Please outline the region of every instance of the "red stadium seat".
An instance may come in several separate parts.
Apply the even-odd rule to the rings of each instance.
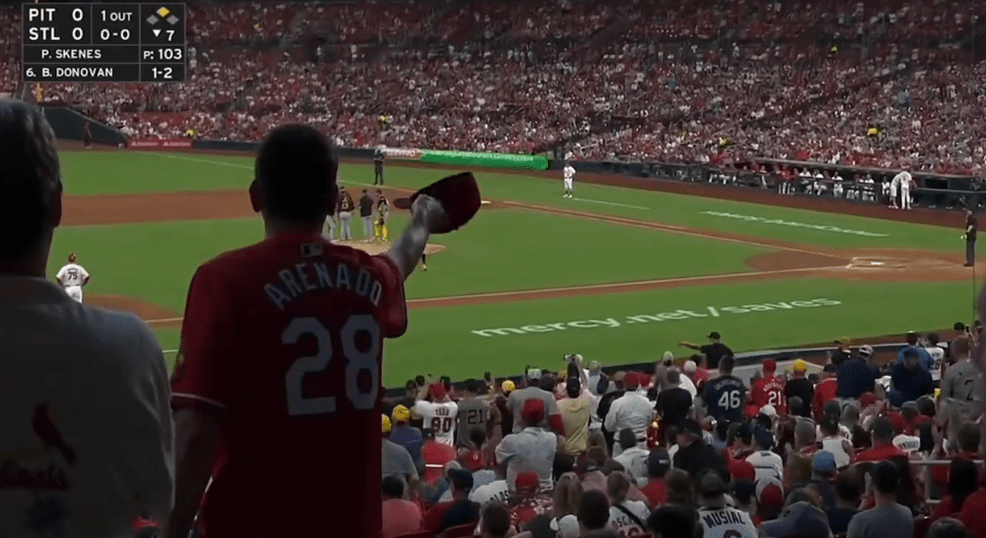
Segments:
[[[932,522],[931,518],[925,515],[921,515],[914,518],[914,524],[913,538],[925,538],[927,534]]]
[[[401,535],[395,538],[434,538],[435,535],[431,532],[426,530]]]
[[[446,529],[442,536],[445,538],[464,538],[473,536],[473,535],[477,525],[475,522],[466,524],[453,527]]]

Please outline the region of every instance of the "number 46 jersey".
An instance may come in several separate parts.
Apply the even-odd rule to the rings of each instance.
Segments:
[[[221,418],[221,432],[212,481],[202,505],[199,520],[203,534],[215,538],[267,538],[323,534],[326,520],[333,521],[333,535],[378,538],[382,522],[379,486],[381,471],[380,415],[382,339],[400,336],[406,330],[407,318],[401,271],[387,258],[329,243],[316,235],[282,235],[218,257],[199,267],[190,285],[182,331],[182,342],[172,381],[172,407],[207,407]],[[345,484],[346,495],[339,495],[339,484]]]

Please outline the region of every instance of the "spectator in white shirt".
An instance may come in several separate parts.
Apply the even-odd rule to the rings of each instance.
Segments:
[[[647,482],[647,462],[650,452],[638,443],[635,432],[630,429],[624,429],[619,432],[619,443],[623,447],[623,451],[613,459],[624,467],[629,478],[640,487],[644,486]]]
[[[163,355],[151,330],[134,315],[105,310],[72,300],[62,289],[44,277],[54,230],[62,217],[62,183],[53,132],[42,114],[22,102],[0,99],[0,223],[5,231],[0,240],[0,392],[4,397],[0,409],[0,454],[4,454],[5,487],[0,490],[0,531],[9,536],[57,535],[132,538],[133,520],[140,515],[162,522],[170,513],[174,496],[174,443],[167,372]],[[32,512],[45,523],[46,531],[25,527]]]
[[[624,382],[627,391],[622,397],[615,399],[612,403],[604,421],[605,430],[615,433],[627,428],[632,430],[636,436],[638,442],[644,442],[646,438],[646,430],[653,416],[653,406],[644,394],[638,393],[639,383],[639,375],[635,372],[629,372],[625,375]],[[619,455],[623,449],[618,440],[614,444],[613,453],[614,457]]]
[[[523,403],[521,415],[522,429],[519,433],[515,433],[505,436],[495,450],[496,461],[500,464],[507,463],[507,484],[514,484],[518,473],[530,470],[538,475],[540,487],[549,491],[553,486],[552,475],[554,459],[558,446],[558,439],[555,434],[544,430],[538,425],[543,422],[545,414],[545,404],[538,398],[530,398]]]
[[[783,481],[784,473],[784,464],[782,458],[776,453],[772,451],[774,440],[772,433],[768,430],[759,426],[754,429],[753,439],[758,449],[745,460],[753,466],[756,474],[756,481],[765,480],[772,480]]]

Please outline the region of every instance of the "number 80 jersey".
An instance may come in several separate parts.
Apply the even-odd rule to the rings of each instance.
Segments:
[[[442,444],[451,446],[455,446],[455,427],[458,408],[456,402],[442,402],[436,403],[420,400],[414,404],[414,409],[422,418],[423,427],[434,431],[436,441]]]
[[[380,403],[383,338],[403,335],[407,322],[402,273],[388,258],[329,243],[316,235],[282,235],[221,256],[201,266],[192,279],[187,300],[179,356],[172,379],[172,407],[209,407],[221,420],[218,454],[211,483],[199,516],[203,534],[215,538],[267,538],[324,533],[324,520],[331,519],[339,536],[378,538],[382,522],[379,488],[381,473]],[[333,484],[347,484],[347,495],[340,496]]]

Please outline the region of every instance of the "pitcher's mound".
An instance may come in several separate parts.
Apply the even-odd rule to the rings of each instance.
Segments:
[[[362,239],[364,240],[348,240],[350,241],[338,240],[332,242],[335,244],[346,245],[366,252],[372,255],[380,254],[388,250],[392,246],[392,241],[373,241]],[[426,255],[431,255],[445,250],[445,246],[436,244],[429,243],[426,247],[425,252]]]

